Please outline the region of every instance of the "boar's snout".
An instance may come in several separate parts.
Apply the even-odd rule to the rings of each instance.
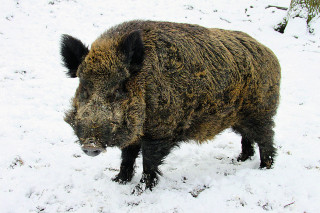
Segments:
[[[94,157],[98,155],[103,151],[105,150],[98,144],[96,139],[92,137],[93,138],[88,138],[83,142],[82,147],[83,152],[89,156]]]
[[[83,148],[84,153],[88,155],[89,156],[94,157],[100,154],[102,152],[100,150],[96,149],[97,150],[92,150]]]

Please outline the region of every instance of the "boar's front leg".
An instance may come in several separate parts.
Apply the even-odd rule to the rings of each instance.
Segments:
[[[131,181],[132,178],[134,173],[134,164],[137,157],[139,153],[141,146],[142,145],[139,144],[135,145],[130,145],[122,149],[122,155],[121,153],[122,160],[119,174],[114,178],[112,180],[119,183],[124,184],[130,181]]]
[[[254,145],[253,140],[248,139],[246,136],[242,136],[241,145],[242,143],[242,151],[238,158],[237,157],[237,161],[245,161],[254,155]]]
[[[146,139],[146,138],[142,141],[141,146],[142,146],[143,168],[143,172],[142,177],[140,181],[140,184],[137,185],[133,191],[133,193],[138,194],[142,193],[145,189],[150,189],[151,191],[156,184],[157,186],[158,180],[158,175],[162,175],[161,171],[159,170],[158,166],[162,164],[164,159],[169,153],[172,148],[177,144],[171,141],[173,140],[158,140]]]

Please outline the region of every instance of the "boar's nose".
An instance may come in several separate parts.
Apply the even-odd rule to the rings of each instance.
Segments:
[[[94,157],[100,154],[102,150],[102,148],[97,146],[95,143],[96,142],[94,138],[90,138],[86,139],[82,147],[83,152],[89,156]]]
[[[89,156],[94,157],[100,154],[101,152],[102,151],[98,149],[96,150],[91,150],[83,148],[82,149],[86,155],[87,154]]]

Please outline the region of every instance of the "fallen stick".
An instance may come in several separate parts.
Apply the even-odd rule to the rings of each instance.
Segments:
[[[272,7],[282,10],[288,10],[288,8],[286,7],[277,6],[271,5],[267,5],[269,6],[265,7],[265,9],[271,8]]]
[[[295,203],[295,201],[292,202],[284,206],[284,208],[285,208]]]

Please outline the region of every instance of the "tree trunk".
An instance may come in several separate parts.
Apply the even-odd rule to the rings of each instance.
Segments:
[[[306,20],[306,24],[309,31],[309,33],[313,33],[313,28],[312,30],[311,24],[312,20],[314,20],[320,17],[320,0],[291,0],[290,6],[286,16],[281,23],[279,23],[275,29],[277,31],[281,33],[284,33],[286,27],[290,19],[299,18],[307,19]]]

